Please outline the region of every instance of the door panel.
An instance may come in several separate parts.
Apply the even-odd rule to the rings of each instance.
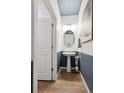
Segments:
[[[47,73],[47,67],[48,61],[47,63],[48,59],[47,61],[47,55],[38,55],[37,61],[38,63],[38,73]],[[41,67],[42,65],[42,69]]]
[[[52,36],[52,25],[51,27],[52,21],[49,19],[40,19],[38,22],[38,29],[36,35],[36,54],[37,66],[37,70],[38,80],[51,80],[51,75],[52,59],[52,47],[51,49],[52,43],[52,38],[51,40]]]

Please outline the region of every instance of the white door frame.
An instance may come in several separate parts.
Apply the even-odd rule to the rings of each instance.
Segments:
[[[34,56],[35,52],[34,54],[35,50],[35,46],[36,47],[34,43],[36,43],[34,42],[35,40],[34,36],[35,38],[35,33],[33,32],[37,31],[37,30],[38,16],[37,18],[38,14],[38,0],[32,0],[31,3],[31,19],[32,17],[31,22],[31,26],[32,30],[31,28],[32,32],[32,41],[31,42],[33,43],[32,46],[32,52],[31,56],[32,54],[33,66],[33,93],[38,93],[37,90],[37,86],[38,88],[37,83],[37,75],[36,72],[37,74],[36,68],[35,55]]]
[[[57,43],[56,45],[57,40],[56,31],[57,33],[56,28],[57,21],[56,23],[56,17],[53,9],[50,2],[48,1],[50,0],[43,0],[52,18],[53,27],[52,31],[53,35],[52,34],[53,40],[52,38],[53,42],[52,40],[53,44],[53,47],[52,45],[53,49],[52,52],[53,50],[52,57],[52,69],[53,67],[52,75],[52,79],[50,80],[56,80],[57,78],[57,51],[56,53],[57,47]]]
[[[38,0],[31,0],[32,4],[31,5],[31,9],[32,15],[31,13],[32,18],[31,16],[32,20],[32,24],[31,22],[32,30],[32,35],[33,33],[32,38],[32,43],[33,43],[32,47],[32,51],[33,55],[32,53],[33,67],[33,93],[37,93],[37,73],[36,75],[37,69],[36,71],[37,67],[36,69],[37,65],[36,67],[36,54],[35,56],[36,53],[35,48],[36,50],[35,39],[36,41],[35,36],[35,31],[37,31],[37,29],[38,23],[37,25],[38,21]],[[52,7],[49,1],[50,0],[43,0],[48,10],[52,17],[54,26],[53,27],[53,36],[54,34],[53,39],[53,44],[56,46],[53,46],[53,69],[54,67],[52,78],[53,76],[52,80],[56,80],[57,78],[57,56],[56,47],[57,49],[56,44],[56,17]]]
[[[53,57],[52,64],[53,69],[52,76],[52,80],[56,80],[57,78],[57,51],[56,53],[57,49],[56,51],[57,47],[57,42],[56,29],[56,19],[54,18],[52,18],[53,22],[53,26],[52,31],[53,35],[51,36],[53,37],[52,40],[53,45],[52,56]]]

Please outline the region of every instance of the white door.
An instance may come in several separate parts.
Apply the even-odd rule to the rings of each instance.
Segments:
[[[51,71],[52,65],[52,23],[51,19],[39,19],[38,24],[38,29],[36,33],[36,54],[37,68],[37,72],[38,80],[51,80],[52,75]]]

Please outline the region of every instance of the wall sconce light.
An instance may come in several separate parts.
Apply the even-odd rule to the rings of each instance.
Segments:
[[[63,28],[64,31],[69,30],[75,30],[76,26],[75,24],[65,24],[64,23]]]

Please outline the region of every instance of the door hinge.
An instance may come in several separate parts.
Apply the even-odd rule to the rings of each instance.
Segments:
[[[52,67],[51,71],[55,70],[53,69]]]
[[[53,27],[54,25],[55,24],[50,25]]]
[[[53,49],[53,46],[50,47]]]

